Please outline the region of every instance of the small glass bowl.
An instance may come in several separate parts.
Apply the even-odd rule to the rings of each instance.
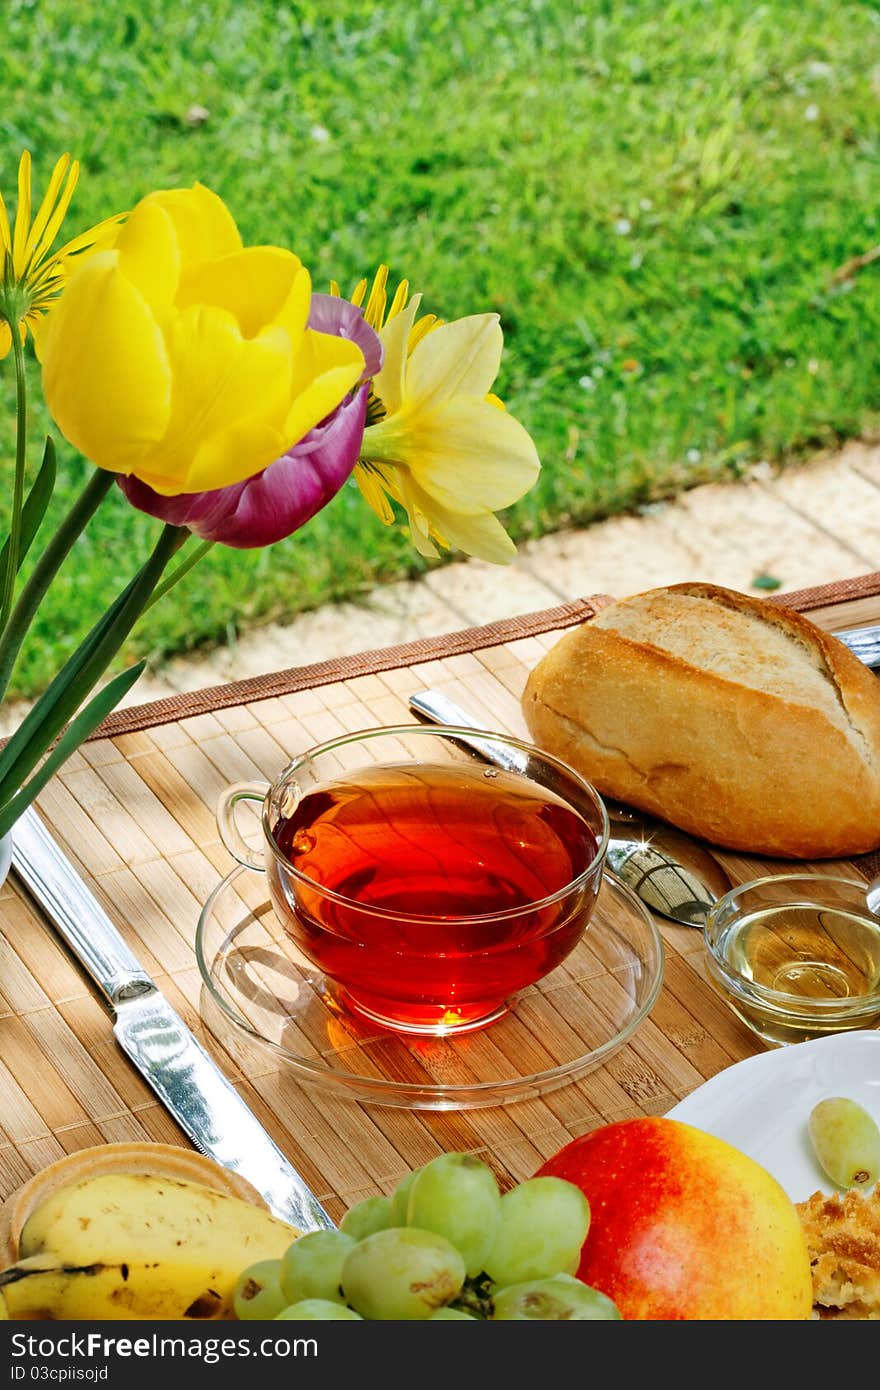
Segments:
[[[757,879],[737,886],[720,898],[708,914],[704,931],[707,971],[711,982],[741,1021],[769,1047],[797,1043],[844,1031],[874,1026],[880,1022],[880,920],[867,907],[865,882],[828,874],[791,873]]]

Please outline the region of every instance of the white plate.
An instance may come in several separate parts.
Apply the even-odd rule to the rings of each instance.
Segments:
[[[827,1096],[846,1096],[862,1104],[880,1123],[880,1032],[873,1030],[847,1032],[804,1043],[774,1049],[739,1062],[717,1074],[668,1112],[669,1116],[713,1134],[748,1154],[774,1175],[794,1201],[802,1201],[818,1189],[831,1192],[834,1188],[813,1157],[806,1125],[812,1106]]]

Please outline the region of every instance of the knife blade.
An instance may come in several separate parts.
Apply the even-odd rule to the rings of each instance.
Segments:
[[[218,1066],[205,1051],[147,973],[34,809],[29,807],[16,822],[12,839],[12,866],[17,875],[108,1002],[114,1018],[113,1031],[118,1044],[197,1149],[244,1177],[262,1194],[274,1214],[304,1232],[334,1226],[323,1207]]]
[[[880,668],[880,623],[857,628],[834,632],[832,635],[849,647],[852,652],[867,666],[871,668]]]

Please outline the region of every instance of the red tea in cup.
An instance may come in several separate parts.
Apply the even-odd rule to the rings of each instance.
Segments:
[[[322,973],[327,990],[343,1008],[392,1029],[425,1034],[452,1033],[484,1026],[504,1012],[512,995],[550,975],[576,946],[589,922],[599,888],[609,833],[606,811],[596,790],[565,764],[527,743],[497,733],[479,733],[493,762],[478,761],[461,743],[465,729],[417,725],[374,729],[343,735],[295,758],[268,789],[238,783],[222,795],[217,817],[223,842],[241,863],[266,871],[274,911],[298,953]],[[243,799],[261,802],[264,853],[247,846],[236,826],[235,805]]]

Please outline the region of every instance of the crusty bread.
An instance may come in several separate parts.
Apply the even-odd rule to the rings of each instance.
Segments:
[[[880,680],[841,643],[792,609],[710,584],[686,583],[647,591],[607,605],[585,623],[563,635],[531,671],[523,695],[523,713],[534,742],[575,767],[605,795],[650,812],[695,835],[721,846],[774,856],[824,858],[864,852],[880,847]]]
[[[267,1209],[267,1204],[261,1194],[243,1177],[198,1152],[162,1143],[133,1141],[98,1145],[70,1153],[46,1166],[10,1195],[0,1207],[0,1271],[18,1258],[21,1232],[29,1216],[55,1191],[86,1179],[111,1174],[129,1173],[152,1174],[182,1182],[196,1183]]]

